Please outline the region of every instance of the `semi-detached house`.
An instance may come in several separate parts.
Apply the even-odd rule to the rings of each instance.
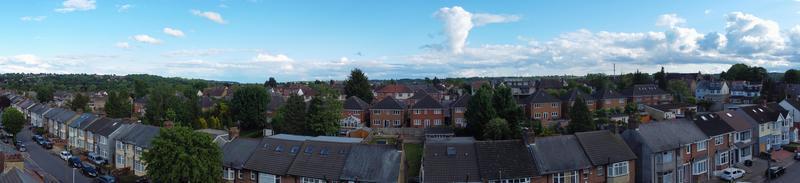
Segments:
[[[708,156],[697,156],[702,154],[696,152],[705,150],[708,138],[693,122],[685,119],[676,119],[660,122],[643,124],[635,129],[626,130],[623,134],[625,141],[638,157],[636,161],[636,182],[652,182],[656,183],[685,182],[691,180],[698,181],[711,179],[708,174],[709,166],[709,160]]]

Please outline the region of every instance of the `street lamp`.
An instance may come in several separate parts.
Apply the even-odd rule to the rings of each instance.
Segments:
[[[75,183],[75,172],[76,168],[73,167],[72,170],[72,183]]]

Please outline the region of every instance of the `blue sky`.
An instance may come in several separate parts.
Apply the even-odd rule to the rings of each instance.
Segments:
[[[797,67],[800,54],[800,0],[718,1],[428,1],[294,1],[234,0],[175,1],[121,0],[100,1],[84,0],[45,0],[41,1],[10,1],[0,7],[0,72],[132,74],[138,73],[245,82],[262,82],[271,75],[280,81],[324,79],[344,79],[351,68],[360,67],[372,78],[384,79],[397,78],[493,76],[523,76],[602,73],[625,72],[637,70],[652,72],[663,66],[670,72],[719,72],[735,62],[763,66],[774,72]]]

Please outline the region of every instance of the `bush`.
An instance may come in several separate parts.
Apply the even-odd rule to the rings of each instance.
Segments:
[[[800,144],[796,143],[791,143],[789,144],[785,145],[784,144],[783,149],[790,152],[796,152],[797,149],[800,148]]]

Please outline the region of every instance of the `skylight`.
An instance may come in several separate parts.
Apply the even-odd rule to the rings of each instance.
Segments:
[[[311,154],[313,152],[313,148],[311,146],[307,146],[304,151],[304,153],[309,154]]]
[[[727,116],[729,117],[733,117],[730,113],[726,113]]]
[[[450,156],[455,156],[456,154],[456,149],[453,147],[447,147],[447,155]]]
[[[290,151],[290,153],[295,154],[299,152],[300,147],[296,145],[292,147]]]

